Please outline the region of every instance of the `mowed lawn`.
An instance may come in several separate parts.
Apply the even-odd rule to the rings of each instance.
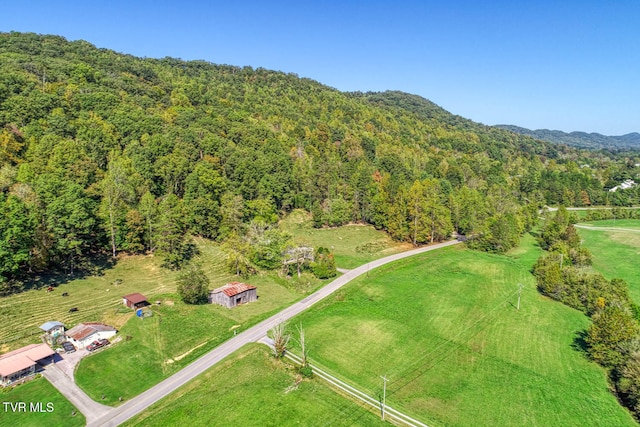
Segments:
[[[539,295],[529,269],[532,258],[526,250],[513,253],[512,257],[476,252],[457,246],[409,258],[372,271],[369,276],[357,279],[334,295],[292,321],[289,328],[301,323],[306,331],[307,346],[313,361],[350,383],[376,396],[382,392],[381,374],[388,377],[387,403],[432,426],[532,426],[637,425],[609,391],[605,372],[587,359],[574,343],[579,333],[588,327],[589,320],[581,313]],[[524,284],[520,309],[516,309],[519,283]],[[529,236],[523,243],[532,251],[539,251]]]
[[[271,276],[254,276],[250,283],[258,285],[258,301],[231,309],[211,304],[189,305],[182,302],[177,295],[172,293],[154,296],[160,303],[149,308],[153,313],[152,317],[143,318],[132,317],[119,331],[120,342],[82,360],[76,369],[75,375],[76,381],[89,396],[106,404],[118,404],[120,396],[126,401],[159,382],[233,336],[234,331],[240,332],[304,296],[281,285]],[[101,400],[104,393],[105,399]]]
[[[310,213],[299,209],[293,212],[280,222],[280,227],[292,235],[296,244],[306,244],[315,248],[322,247],[328,248],[333,252],[337,268],[351,269],[373,260],[396,253],[411,249],[411,245],[393,241],[384,231],[376,230],[373,226],[356,224],[333,228],[313,228]]]
[[[182,303],[176,292],[176,273],[160,267],[161,259],[151,256],[122,256],[112,268],[105,269],[102,275],[70,280],[60,284],[49,294],[43,289],[30,291],[0,299],[0,354],[40,340],[39,325],[50,320],[62,321],[69,328],[82,321],[102,321],[118,328],[118,342],[80,362],[76,370],[76,382],[95,400],[108,404],[118,404],[120,396],[126,400],[149,388],[233,335],[234,330],[241,331],[296,301],[320,285],[321,281],[309,279],[310,284],[302,289],[290,279],[282,278],[275,274],[257,274],[242,280],[258,287],[259,301],[230,310],[216,305],[191,306]],[[203,239],[195,239],[201,254],[197,256],[210,280],[210,289],[240,278],[229,273],[225,265],[225,257],[218,245]],[[154,316],[143,320],[135,317],[133,311],[123,306],[121,296],[138,291],[148,297]],[[78,307],[78,312],[69,313],[69,307]],[[61,296],[63,292],[69,293],[65,298]]]
[[[73,405],[66,400],[45,378],[41,377],[0,393],[0,402],[9,402],[15,404],[22,401],[26,404],[27,412],[13,411],[10,406],[3,404],[0,408],[0,426],[25,427],[40,427],[44,426],[51,427],[72,427],[85,425],[85,417],[76,410],[76,414],[72,416]],[[31,404],[37,407],[35,411],[31,412]]]
[[[249,344],[202,375],[123,425],[130,426],[166,426],[170,425],[213,426],[376,426],[386,425],[374,414],[345,399],[316,380],[303,380],[296,385],[297,376],[291,365],[275,360],[266,346],[258,344]]]
[[[588,222],[582,224],[594,227],[603,228],[603,230],[594,230],[578,228],[578,232],[583,241],[583,245],[589,249],[593,256],[593,268],[609,279],[616,278],[621,278],[628,282],[631,297],[636,304],[640,304],[640,271],[638,264],[640,253],[640,220],[625,220],[608,220]],[[615,228],[621,230],[613,230]]]

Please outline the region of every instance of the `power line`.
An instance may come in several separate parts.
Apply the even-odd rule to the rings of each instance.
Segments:
[[[423,363],[421,362],[431,358],[442,349],[451,344],[458,346],[465,346],[457,340],[464,334],[481,323],[492,318],[495,312],[509,301],[517,292],[508,295],[507,298],[501,301],[470,325],[465,328],[460,330],[456,335],[450,338],[439,337],[441,341],[441,343],[432,348],[413,363],[403,370],[412,372],[425,365],[429,362]],[[398,378],[389,384],[392,386],[400,381],[400,380],[407,375],[397,374],[393,377]],[[472,335],[465,340],[467,342],[481,332],[484,328],[478,330]],[[450,352],[446,352],[445,356],[450,354]]]
[[[507,304],[512,297],[519,293],[520,289],[510,294],[503,300],[499,302],[488,311],[469,326],[459,331],[454,337],[447,339],[441,337],[442,342],[425,354],[415,363],[403,370],[410,373],[403,375],[394,375],[397,379],[388,383],[386,379],[383,388],[383,397],[386,405],[386,397],[391,396],[423,375],[429,370],[447,358],[453,350],[444,352],[438,357],[432,357],[446,346],[452,344],[458,347],[465,347],[465,343],[458,342],[454,341],[473,328],[484,322],[484,326],[475,330],[473,334],[466,338],[467,342],[476,336],[492,323],[484,321],[495,319],[497,310]],[[353,420],[356,421],[364,416],[369,410],[357,404],[356,407],[346,413],[341,409],[334,418],[323,425],[331,425],[339,419],[352,419],[353,415],[360,414]],[[390,388],[395,385],[399,385],[392,390],[387,391],[387,387]],[[340,407],[346,409],[350,406],[346,403]],[[428,357],[430,361],[424,362]],[[415,375],[408,376],[411,373],[415,373]],[[427,366],[429,366],[425,369],[420,369]],[[407,380],[400,384],[402,380]]]

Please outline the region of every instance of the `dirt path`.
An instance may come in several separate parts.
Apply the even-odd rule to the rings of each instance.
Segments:
[[[640,233],[640,229],[621,228],[615,227],[600,227],[583,225],[575,224],[574,227],[579,228],[591,230],[602,231],[620,231],[629,232]]]

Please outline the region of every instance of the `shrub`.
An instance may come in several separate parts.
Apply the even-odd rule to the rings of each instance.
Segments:
[[[301,365],[298,369],[298,371],[303,377],[308,378],[313,378],[313,371],[312,367],[308,364],[304,364],[306,365]]]

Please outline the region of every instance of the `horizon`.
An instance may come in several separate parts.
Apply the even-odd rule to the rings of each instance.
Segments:
[[[632,84],[635,70],[640,68],[640,58],[636,54],[640,31],[635,24],[640,18],[640,3],[627,1],[604,5],[597,2],[542,2],[523,6],[501,1],[482,6],[464,0],[444,5],[427,2],[408,1],[392,7],[381,1],[308,4],[286,1],[273,6],[251,1],[233,5],[195,1],[159,5],[146,0],[132,4],[118,0],[102,6],[71,1],[61,5],[29,0],[8,6],[0,19],[0,30],[63,36],[67,41],[84,40],[96,46],[139,57],[156,58],[168,57],[281,71],[314,80],[343,92],[379,92],[396,90],[421,96],[454,114],[488,125],[507,124],[533,130],[544,129],[618,136],[640,131],[637,121],[640,111],[640,87]]]

